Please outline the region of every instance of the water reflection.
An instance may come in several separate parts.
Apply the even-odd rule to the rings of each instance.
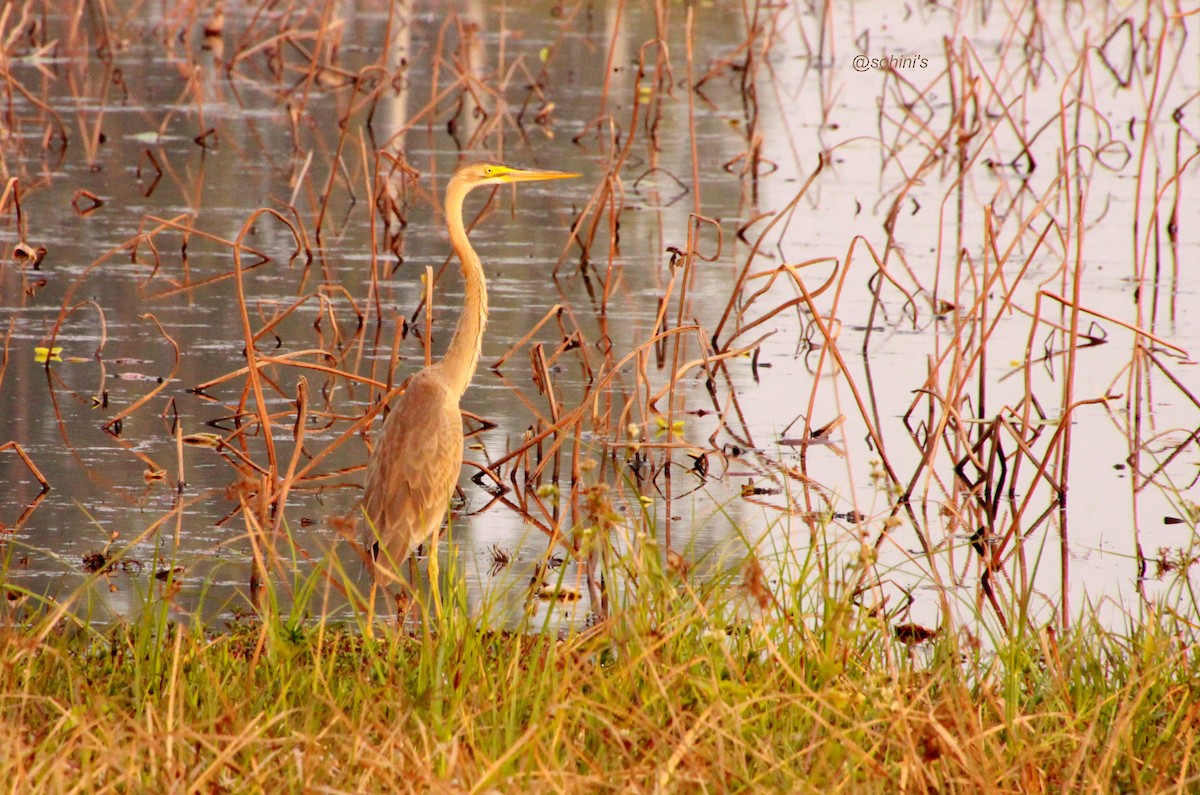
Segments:
[[[819,536],[852,562],[876,554],[861,601],[934,627],[947,606],[920,586],[934,584],[967,607],[994,594],[1034,593],[1046,612],[1105,595],[1119,604],[1170,593],[1170,580],[1145,581],[1156,551],[1193,547],[1195,384],[1170,345],[1200,337],[1181,295],[1180,266],[1200,243],[1179,217],[1197,180],[1194,137],[1172,112],[1195,106],[1196,70],[1167,70],[1151,102],[1148,56],[1110,40],[1090,72],[1094,93],[1063,110],[1062,88],[1085,49],[1080,30],[1110,28],[1118,15],[1072,9],[1036,21],[1044,48],[1030,59],[999,9],[956,18],[948,9],[859,3],[854,11],[696,5],[689,66],[686,7],[628,4],[358,3],[285,13],[226,3],[219,37],[209,13],[158,6],[120,23],[46,13],[46,27],[10,52],[4,243],[47,247],[44,262],[0,265],[3,441],[16,441],[54,487],[47,494],[13,447],[0,452],[7,583],[60,598],[81,588],[83,555],[105,549],[145,563],[145,572],[117,571],[85,587],[97,618],[130,613],[166,593],[151,573],[186,565],[176,608],[222,615],[245,606],[254,531],[279,525],[298,543],[300,580],[330,566],[340,587],[366,589],[353,547],[356,500],[371,427],[363,416],[447,342],[462,289],[443,234],[438,197],[463,152],[585,172],[587,179],[475,201],[473,240],[488,264],[492,309],[482,371],[465,399],[471,430],[453,541],[473,600],[495,600],[506,623],[529,610],[522,591],[544,557],[564,557],[588,521],[578,486],[610,483],[620,515],[704,572],[803,554]],[[262,410],[244,373],[246,341],[233,271],[233,242],[242,236],[247,318],[264,371]],[[271,466],[257,418],[271,413],[275,473],[300,472],[281,515],[262,503]],[[536,603],[568,623],[596,612],[581,562],[563,563],[579,600]],[[850,58],[919,51],[928,67],[859,73]],[[1197,44],[1148,10],[1172,63],[1195,63]],[[299,377],[307,379],[308,419],[301,434],[292,426]],[[428,264],[438,283],[430,319],[421,278]],[[62,346],[62,362],[37,365],[35,347]],[[1078,285],[1086,319],[1072,319],[1073,273],[1086,271]],[[220,435],[219,448],[182,444],[200,432]],[[1069,348],[1066,331],[1107,344]],[[494,549],[514,562],[493,575]],[[1075,427],[1066,456],[1059,427]],[[576,409],[579,422],[547,432]]]

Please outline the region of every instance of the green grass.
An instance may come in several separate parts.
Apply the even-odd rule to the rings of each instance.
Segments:
[[[627,582],[609,619],[563,639],[546,632],[487,632],[450,577],[443,618],[406,626],[296,618],[269,607],[263,617],[214,628],[173,623],[152,595],[139,619],[99,628],[47,607],[12,611],[0,634],[0,772],[9,790],[42,792],[529,791],[1192,792],[1200,785],[1195,759],[1200,716],[1200,664],[1192,651],[1197,627],[1162,613],[1144,613],[1115,631],[1087,613],[1064,635],[1032,631],[975,645],[966,629],[946,629],[929,643],[909,648],[894,639],[890,626],[855,606],[842,579],[807,561],[791,585],[769,592],[749,561],[703,583],[688,582],[661,566],[651,544],[643,552],[615,562],[609,577]]]

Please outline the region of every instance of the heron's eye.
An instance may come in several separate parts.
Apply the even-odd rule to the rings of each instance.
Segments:
[[[494,170],[492,167],[486,167],[485,170],[485,175],[489,176],[493,174]]]

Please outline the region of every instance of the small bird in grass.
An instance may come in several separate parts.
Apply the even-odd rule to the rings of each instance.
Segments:
[[[404,391],[393,403],[368,462],[363,505],[374,534],[373,569],[376,582],[385,587],[403,581],[399,569],[417,547],[432,536],[442,523],[461,468],[464,438],[459,403],[476,370],[488,313],[486,281],[481,263],[467,237],[462,213],[465,196],[472,190],[482,186],[577,177],[577,173],[526,169],[486,162],[463,165],[457,169],[446,189],[445,212],[451,245],[460,260],[465,284],[465,301],[451,341],[443,358],[413,375]],[[438,603],[436,549],[430,555],[430,575],[436,608]]]

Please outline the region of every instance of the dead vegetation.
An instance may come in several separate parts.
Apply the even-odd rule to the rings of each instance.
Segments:
[[[432,209],[456,149],[584,170],[583,187],[542,206],[535,251],[551,300],[490,345],[489,399],[471,404],[462,522],[514,515],[570,566],[535,568],[534,590],[578,606],[574,626],[601,626],[611,617],[612,587],[657,555],[681,582],[698,582],[726,563],[724,546],[693,555],[698,531],[746,540],[736,553],[745,600],[799,630],[816,619],[785,610],[787,561],[811,554],[833,579],[848,571],[852,606],[913,649],[982,630],[1014,637],[1069,626],[1079,609],[1073,560],[1116,542],[1131,551],[1121,571],[1147,610],[1189,591],[1194,548],[1199,408],[1188,337],[1186,262],[1197,254],[1196,233],[1183,223],[1199,177],[1195,16],[1157,2],[1133,8],[980,4],[957,12],[926,3],[893,23],[894,36],[932,26],[948,35],[921,39],[926,66],[854,72],[853,54],[887,55],[878,30],[828,4],[561,3],[474,19],[455,9],[431,21],[419,5],[373,2],[356,18],[335,2],[64,4],[27,0],[2,8],[4,306],[56,312],[41,325],[18,313],[4,329],[3,388],[35,337],[65,459],[83,462],[89,441],[72,412],[86,404],[109,446],[146,476],[130,506],[165,490],[170,505],[120,539],[126,550],[160,541],[153,570],[203,583],[203,567],[175,568],[195,516],[210,517],[227,539],[204,548],[248,552],[253,601],[272,578],[290,588],[297,569],[316,572],[346,602],[360,601],[335,561],[361,558],[354,501],[379,415],[413,368],[439,352],[453,313],[436,289],[455,289]],[[45,197],[65,191],[72,224],[91,224],[139,198],[147,209],[72,268],[62,258]],[[255,195],[253,181],[218,166],[223,157],[269,163],[269,189],[235,219],[208,210],[210,186]],[[125,78],[128,55],[148,38],[175,72],[172,95],[152,97]],[[959,754],[935,707],[908,743],[929,761]],[[59,486],[26,437],[0,445],[43,485]],[[1120,483],[1128,515],[1116,518],[1088,507]],[[1167,511],[1185,522],[1169,544],[1144,519]],[[487,557],[494,577],[517,565],[508,543],[493,544]],[[44,491],[2,521],[17,531],[46,503]],[[111,329],[137,335],[144,359],[132,362]],[[498,393],[525,418],[515,427],[490,406]],[[118,301],[96,285],[119,277],[136,290]],[[144,138],[114,117],[132,107]],[[78,464],[92,481],[109,484],[103,467]],[[718,23],[737,23],[738,37],[718,36]],[[692,734],[674,722],[683,756]],[[509,207],[501,193],[479,215]],[[187,307],[206,307],[195,332]],[[92,174],[128,184],[103,190]]]

